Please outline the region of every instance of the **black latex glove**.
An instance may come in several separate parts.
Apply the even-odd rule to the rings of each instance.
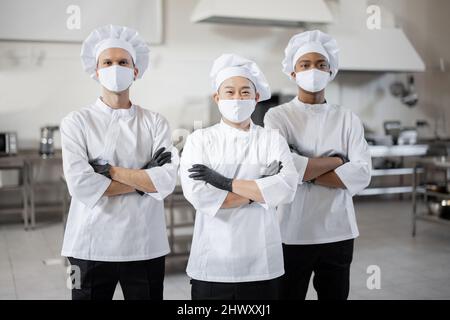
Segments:
[[[262,178],[264,178],[275,175],[279,173],[283,167],[283,166],[281,161],[273,161],[267,168],[264,173],[263,172]]]
[[[291,153],[295,153],[302,156],[302,155],[295,145],[290,144],[289,146]]]
[[[330,157],[336,157],[341,159],[343,163],[344,164],[350,161],[349,160],[346,156],[345,156],[341,154],[338,153],[330,155]]]
[[[165,151],[165,147],[160,147],[162,148],[158,149],[152,158],[142,169],[149,169],[155,167],[162,166],[167,163],[171,163],[171,158],[172,154],[168,151],[164,152]],[[141,196],[145,194],[145,192],[136,189],[136,192]]]
[[[165,151],[165,147],[160,147],[162,148],[158,149],[152,158],[142,169],[148,169],[154,167],[162,166],[167,163],[171,163],[171,157],[172,155],[170,151],[163,152]]]
[[[110,163],[102,164],[98,164],[96,159],[92,161],[89,162],[89,163],[96,173],[100,174],[110,179],[111,179],[111,177],[109,171],[111,167],[109,164]]]
[[[187,171],[193,173],[189,177],[195,180],[201,180],[206,182],[219,189],[227,191],[232,192],[232,183],[233,179],[227,178],[213,170],[204,165],[200,164],[194,164],[191,169]]]

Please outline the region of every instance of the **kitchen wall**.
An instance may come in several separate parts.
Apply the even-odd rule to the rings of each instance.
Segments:
[[[173,128],[183,127],[192,128],[194,120],[208,121],[211,89],[208,75],[213,59],[225,52],[235,52],[256,60],[264,70],[274,91],[295,92],[295,87],[281,71],[281,62],[284,48],[291,36],[301,30],[263,27],[247,27],[205,24],[193,24],[188,20],[195,4],[195,0],[164,0],[165,42],[161,45],[152,47],[151,68],[142,80],[136,82],[132,89],[133,101],[142,106],[159,112],[168,118]],[[381,132],[383,120],[400,119],[407,125],[413,125],[417,119],[427,119],[433,127],[436,119],[440,119],[439,130],[440,135],[449,135],[450,117],[449,103],[450,99],[450,45],[448,34],[450,22],[446,15],[450,10],[450,2],[446,0],[382,0],[370,2],[382,5],[393,11],[397,25],[401,26],[424,60],[428,69],[425,73],[416,75],[417,85],[421,101],[415,109],[409,109],[389,94],[388,87],[393,80],[406,78],[403,74],[352,72],[341,72],[328,91],[328,100],[339,103],[357,112],[369,128]],[[18,131],[21,147],[37,146],[40,126],[58,123],[68,113],[94,101],[100,91],[98,84],[82,71],[79,58],[80,44],[9,42],[0,42],[0,131],[11,130]],[[438,69],[440,56],[447,62],[447,70],[444,74]]]
[[[421,99],[417,112],[422,113],[429,118],[433,127],[436,123],[438,127],[438,135],[450,137],[450,40],[449,32],[450,28],[450,21],[447,16],[450,11],[450,1],[444,0],[420,1],[422,0],[405,0],[401,1],[383,0],[381,2],[392,11],[396,18],[397,25],[403,28],[410,40],[426,63],[427,71],[424,73],[417,74],[416,78]],[[440,59],[443,59],[445,71],[440,70]]]

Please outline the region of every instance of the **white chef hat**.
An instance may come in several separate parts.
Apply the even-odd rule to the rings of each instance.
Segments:
[[[291,78],[291,74],[295,69],[295,65],[298,59],[305,54],[313,52],[320,53],[328,60],[332,74],[331,75],[330,81],[334,79],[338,73],[339,63],[339,55],[338,57],[339,49],[336,40],[329,35],[318,30],[311,31],[307,31],[296,35],[291,38],[285,50],[285,57],[282,63],[283,68],[283,72]]]
[[[133,59],[135,66],[138,70],[137,78],[141,78],[147,69],[149,62],[149,48],[146,42],[139,36],[138,32],[128,27],[113,25],[107,25],[96,29],[90,34],[82,44],[81,55],[82,64],[85,71],[93,78],[98,80],[96,73],[98,58],[103,51],[110,48],[121,48],[129,52]]]
[[[259,93],[260,97],[259,101],[264,101],[270,99],[271,95],[270,87],[264,75],[256,63],[252,61],[235,54],[223,54],[215,60],[210,73],[213,89],[217,91],[222,83],[227,79],[236,76],[244,77],[250,80],[255,86],[257,92]]]

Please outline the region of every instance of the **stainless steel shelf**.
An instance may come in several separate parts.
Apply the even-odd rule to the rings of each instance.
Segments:
[[[448,193],[443,193],[432,191],[426,190],[425,188],[419,187],[416,190],[417,193],[422,194],[429,196],[432,196],[444,199],[450,199],[450,194]]]
[[[432,196],[444,199],[448,199],[450,194],[426,190],[423,186],[428,184],[427,178],[430,172],[434,173],[439,172],[444,173],[445,180],[445,184],[447,187],[449,180],[450,158],[423,158],[416,161],[413,177],[413,186],[412,209],[412,218],[413,222],[412,227],[412,236],[416,236],[417,225],[417,221],[425,221],[450,226],[450,221],[439,217],[430,215],[425,212],[419,212],[418,207],[418,201],[420,195],[424,195],[422,201],[427,204],[429,200],[429,196]],[[423,168],[424,173],[419,176],[418,170]],[[419,181],[421,176],[423,181]]]
[[[0,208],[0,214],[6,214],[4,215],[14,214],[23,213],[24,209],[20,207],[14,206],[2,206],[2,208]]]
[[[404,183],[403,177],[412,176],[414,173],[414,168],[405,168],[382,169],[373,169],[371,173],[371,177],[392,177],[396,176],[399,177],[399,181],[398,185],[379,187],[370,187],[357,194],[360,196],[369,196],[393,194],[407,194],[412,192],[413,188],[410,186],[405,186]],[[403,167],[403,159],[407,157],[421,157],[427,154],[429,146],[427,145],[406,145],[384,146],[376,145],[374,146],[369,146],[370,153],[372,158],[387,158],[396,157],[401,159],[401,163]],[[424,170],[418,169],[417,173],[422,173]]]
[[[372,157],[403,157],[422,156],[426,156],[429,146],[427,145],[406,145],[384,146],[380,146],[377,145],[373,146],[368,146]]]
[[[378,195],[391,194],[403,194],[410,193],[413,191],[413,187],[409,186],[401,186],[397,187],[388,187],[370,188],[366,189],[359,193],[357,194],[360,196]]]
[[[13,191],[11,192],[18,191],[22,191],[25,187],[20,185],[16,186],[12,185],[10,186],[1,186],[0,189],[3,193],[4,190],[4,192]]]
[[[372,170],[371,175],[374,176],[393,176],[406,175],[410,175],[414,173],[414,168],[397,168],[393,169],[376,169]],[[418,170],[421,171],[418,173],[420,173],[424,171],[422,169]]]

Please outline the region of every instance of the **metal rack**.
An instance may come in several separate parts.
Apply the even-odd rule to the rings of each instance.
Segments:
[[[439,158],[424,158],[417,160],[414,169],[413,179],[412,215],[413,222],[412,233],[413,238],[416,234],[417,228],[417,221],[426,221],[450,226],[450,221],[436,216],[430,215],[429,212],[418,210],[418,197],[423,196],[424,203],[428,204],[429,198],[431,196],[440,199],[450,199],[450,193],[437,192],[428,190],[424,186],[429,181],[427,181],[430,176],[430,173],[434,173],[438,172],[443,173],[445,184],[447,187],[449,182],[450,162],[450,157],[441,157]],[[423,181],[420,181],[419,172],[423,170]]]
[[[31,229],[34,229],[36,225],[36,211],[53,211],[60,212],[62,208],[62,200],[55,203],[39,203],[37,206],[35,199],[36,190],[40,190],[49,189],[56,190],[59,194],[58,198],[61,198],[61,189],[63,188],[63,184],[60,180],[48,181],[41,181],[36,178],[36,168],[39,168],[45,165],[56,166],[62,167],[62,155],[61,150],[57,150],[54,155],[46,156],[41,156],[35,150],[24,153],[25,159],[27,166],[27,179],[29,202],[30,202],[29,211],[31,222]]]
[[[19,171],[19,184],[16,186],[6,186],[0,187],[0,191],[9,192],[15,192],[20,191],[22,200],[20,206],[12,206],[4,207],[0,208],[0,214],[8,214],[21,213],[24,224],[25,231],[26,229],[27,231],[29,222],[28,213],[29,192],[28,179],[27,180],[28,174],[27,165],[23,157],[19,156],[12,156],[10,157],[4,157],[0,158],[0,170],[15,170]]]
[[[357,194],[359,195],[369,196],[373,195],[396,194],[404,194],[411,193],[413,190],[412,186],[407,186],[403,185],[404,176],[405,177],[414,175],[414,168],[402,167],[404,168],[380,169],[373,169],[371,173],[371,177],[378,177],[399,176],[399,185],[378,187],[370,187]],[[398,145],[396,146],[369,146],[372,158],[399,158],[403,167],[405,158],[411,157],[417,157],[426,156],[429,145]]]
[[[36,190],[48,189],[50,188],[59,191],[63,185],[60,181],[47,181],[41,182],[36,180],[36,168],[45,165],[53,165],[62,166],[61,150],[57,150],[54,155],[44,157],[39,154],[37,149],[21,150],[17,155],[0,158],[0,170],[18,170],[20,174],[19,185],[15,186],[0,187],[0,191],[11,192],[21,191],[22,202],[20,207],[16,206],[12,207],[4,207],[0,208],[0,213],[22,213],[22,217],[24,221],[24,226],[25,230],[34,229],[36,224],[36,211],[60,211],[62,206],[60,202],[48,203],[42,203],[36,204],[35,198]]]
[[[168,212],[168,215],[166,215],[167,220],[167,224],[169,244],[171,251],[170,256],[184,256],[189,254],[190,248],[189,249],[192,239],[193,234],[191,233],[183,235],[177,235],[175,231],[177,229],[181,229],[194,226],[195,214],[195,210],[193,206],[186,200],[183,194],[181,186],[177,185],[173,193],[165,199],[165,208]],[[190,214],[192,220],[185,222],[175,222],[175,208],[186,210],[186,214]],[[187,249],[183,251],[179,251],[175,250],[175,245],[178,243],[183,244]]]

